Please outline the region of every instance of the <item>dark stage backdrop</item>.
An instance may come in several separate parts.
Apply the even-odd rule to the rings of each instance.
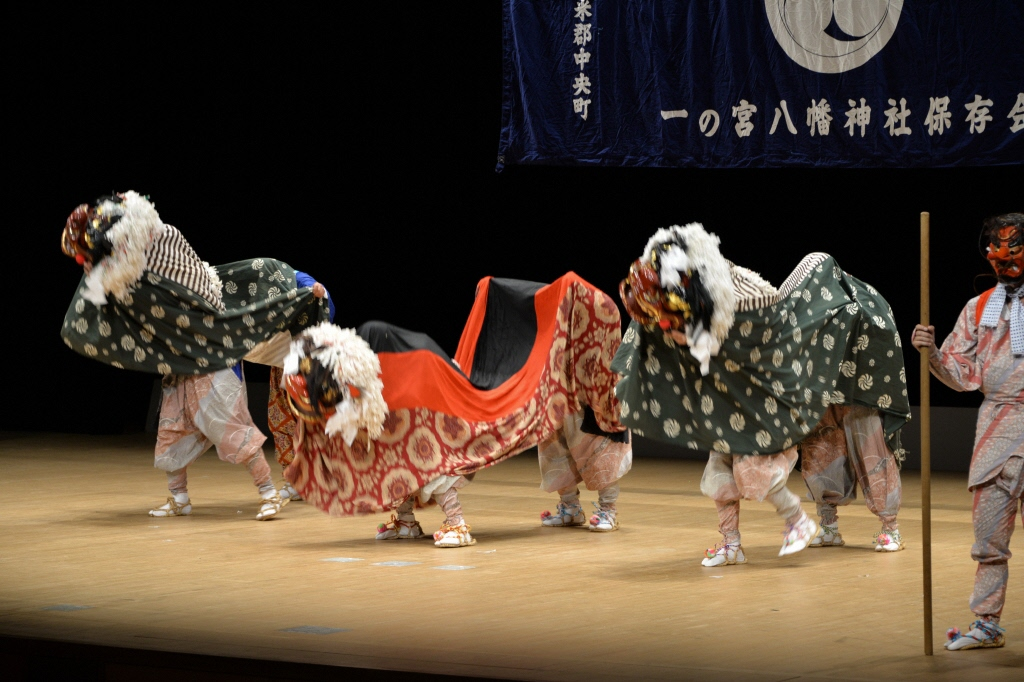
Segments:
[[[76,355],[62,344],[58,331],[81,271],[59,252],[58,236],[71,209],[112,190],[134,189],[151,196],[165,221],[182,229],[202,257],[214,264],[259,255],[275,256],[321,279],[338,302],[337,323],[352,327],[374,317],[429,334],[453,353],[480,277],[488,275],[548,282],[570,269],[611,293],[657,227],[699,221],[721,237],[725,256],[779,284],[807,251],[828,251],[851,273],[877,287],[891,303],[905,339],[918,316],[918,227],[920,211],[932,212],[932,317],[941,335],[949,330],[966,299],[991,283],[974,281],[987,268],[976,247],[981,220],[989,214],[1021,209],[1021,167],[930,169],[645,169],[512,166],[495,173],[501,115],[501,3],[403,3],[332,9],[251,2],[231,11],[128,4],[87,11],[13,6],[5,10],[5,168],[7,291],[3,330],[6,389],[0,430],[117,432],[143,430],[154,377],[110,368]],[[945,406],[977,405],[980,398],[934,387],[932,403]],[[908,347],[906,357],[912,405],[918,403],[918,355]],[[266,379],[263,368],[249,367],[249,379]]]

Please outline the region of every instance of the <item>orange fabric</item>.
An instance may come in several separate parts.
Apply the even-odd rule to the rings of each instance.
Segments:
[[[506,416],[528,402],[534,395],[540,376],[546,365],[554,339],[558,308],[572,284],[579,283],[590,289],[595,288],[571,271],[553,283],[538,290],[534,297],[538,325],[537,333],[530,356],[522,368],[500,386],[490,390],[476,389],[467,379],[456,372],[441,358],[427,350],[398,353],[382,353],[378,355],[384,377],[402,377],[401,381],[385,381],[383,395],[390,410],[418,408],[459,416],[467,420],[489,422]],[[485,277],[478,286],[477,295],[454,358],[467,374],[471,372],[474,353],[487,308],[490,277]]]
[[[454,359],[464,371],[468,372],[472,368],[479,335],[486,314],[490,283],[492,278],[489,276],[484,278],[478,283],[473,307],[462,333]]]
[[[975,322],[976,326],[980,326],[981,321],[987,302],[995,289],[994,287],[982,293],[979,298],[975,313]]]
[[[432,352],[379,353],[384,391],[389,410],[380,435],[372,440],[364,428],[350,445],[340,436],[327,436],[322,423],[298,422],[294,440],[295,458],[283,473],[308,503],[331,515],[342,516],[395,508],[430,481],[442,476],[468,475],[544,442],[585,405],[590,407],[600,428],[608,432],[623,431],[614,391],[617,375],[609,368],[621,342],[621,321],[615,301],[571,272],[558,281],[537,291],[534,297],[538,328],[531,353],[522,368],[495,390],[477,390],[457,371]],[[465,360],[476,343],[483,322],[487,285],[478,290],[478,301],[463,334],[459,357]]]

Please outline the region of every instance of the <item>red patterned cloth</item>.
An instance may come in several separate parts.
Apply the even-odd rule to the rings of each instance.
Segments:
[[[287,467],[294,459],[293,439],[296,426],[296,419],[288,404],[287,394],[281,386],[283,371],[280,367],[272,366],[270,370],[268,405],[268,424],[274,439],[276,459],[283,467]]]
[[[294,437],[295,458],[284,474],[306,501],[334,517],[392,509],[437,476],[468,475],[515,455],[543,441],[559,429],[566,417],[589,405],[604,432],[623,432],[613,388],[618,378],[609,368],[621,340],[620,315],[613,299],[571,272],[534,294],[538,330],[528,359],[522,368],[494,390],[479,390],[437,354],[421,350],[399,353],[379,353],[385,397],[390,410],[380,437],[372,441],[362,429],[350,447],[339,437],[327,437],[322,426],[298,422]],[[471,376],[473,356],[485,315],[490,277],[477,286],[477,297],[454,359]]]

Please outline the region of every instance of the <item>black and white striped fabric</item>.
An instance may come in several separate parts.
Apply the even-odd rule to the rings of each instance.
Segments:
[[[750,270],[730,263],[730,272],[735,293],[737,312],[745,312],[774,305],[789,296],[808,274],[830,256],[819,252],[806,255],[785,281],[780,289],[776,289],[757,274]]]
[[[806,255],[787,278],[779,289],[779,301],[792,295],[795,289],[805,281],[812,271],[816,270],[820,264],[826,260],[832,258],[827,253],[815,252]]]
[[[220,282],[211,277],[210,266],[199,258],[194,250],[179,230],[171,225],[164,224],[155,236],[146,254],[146,269],[178,284],[201,296],[214,307],[219,310],[224,311]]]

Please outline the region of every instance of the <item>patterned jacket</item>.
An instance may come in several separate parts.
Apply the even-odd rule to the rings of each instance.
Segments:
[[[974,450],[969,473],[969,489],[973,489],[997,477],[1003,466],[1011,456],[1024,456],[1024,357],[1013,357],[1010,346],[1009,318],[1011,298],[1004,304],[997,326],[992,328],[979,325],[979,307],[980,296],[969,301],[961,313],[953,330],[937,352],[930,356],[930,367],[933,374],[946,385],[958,391],[979,390],[986,396],[979,410]]]

